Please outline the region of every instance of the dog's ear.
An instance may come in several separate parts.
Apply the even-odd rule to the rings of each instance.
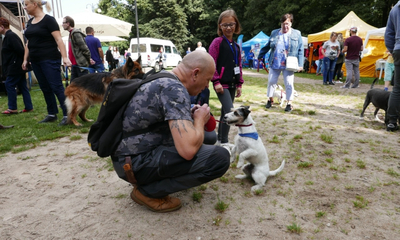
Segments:
[[[137,62],[141,65],[141,54],[136,61]]]
[[[132,69],[134,67],[134,63],[132,59],[129,57],[128,57],[126,61],[126,64],[124,65],[126,65],[128,69]]]
[[[251,112],[249,108],[251,107],[249,106],[243,106],[243,110],[244,116],[246,119]]]

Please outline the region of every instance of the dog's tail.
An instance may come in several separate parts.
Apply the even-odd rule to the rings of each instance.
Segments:
[[[377,78],[375,78],[372,83],[370,89],[373,89],[374,85],[379,79]]]
[[[270,171],[269,174],[270,176],[274,176],[278,173],[282,171],[285,165],[285,160],[283,160],[279,168],[273,171]]]

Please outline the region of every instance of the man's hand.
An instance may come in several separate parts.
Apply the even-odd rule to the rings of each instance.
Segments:
[[[220,94],[223,94],[224,92],[224,90],[221,84],[218,84],[214,86],[215,91]]]
[[[234,97],[240,97],[242,93],[242,88],[240,87],[238,87],[236,92],[236,96]]]
[[[198,121],[201,126],[204,126],[208,121],[210,117],[210,106],[209,108],[208,104],[203,104],[202,106],[198,105],[195,105],[192,109],[192,116],[194,120],[195,124],[195,126]]]

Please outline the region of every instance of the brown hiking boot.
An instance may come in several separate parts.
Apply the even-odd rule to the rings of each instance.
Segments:
[[[177,210],[181,208],[181,203],[179,199],[174,197],[167,196],[163,198],[159,199],[155,198],[150,198],[145,196],[136,188],[134,188],[131,194],[131,196],[132,200],[133,200],[140,205],[144,205],[145,206],[150,210],[156,212],[169,212]]]

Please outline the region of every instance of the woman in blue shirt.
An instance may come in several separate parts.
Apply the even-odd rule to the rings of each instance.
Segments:
[[[286,70],[286,60],[288,56],[295,56],[298,60],[299,71],[301,72],[304,61],[304,52],[301,34],[300,30],[293,29],[291,28],[293,21],[293,14],[285,14],[280,18],[281,28],[272,31],[268,42],[261,50],[258,56],[260,61],[268,51],[271,50],[271,52],[268,60],[270,68],[269,73],[267,95],[269,98],[266,108],[270,108],[273,102],[273,94],[275,90],[274,85],[277,84],[278,78],[282,71],[286,92],[287,104],[285,111],[289,113],[292,109],[291,102],[293,98],[294,86],[294,72],[292,71]]]

